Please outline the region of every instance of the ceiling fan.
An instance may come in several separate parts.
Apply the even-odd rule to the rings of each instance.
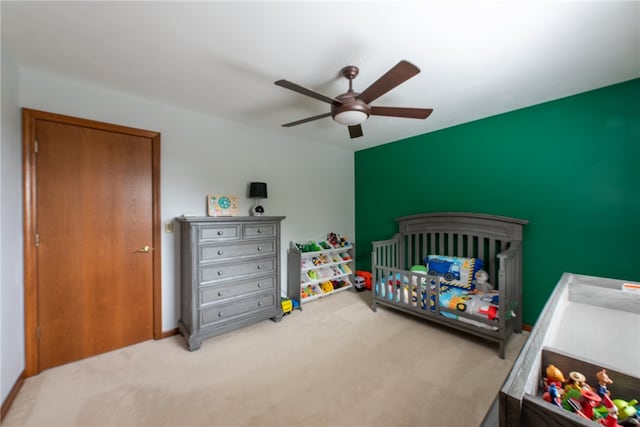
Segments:
[[[358,75],[359,69],[355,66],[350,65],[343,68],[340,73],[350,82],[348,91],[333,98],[319,93],[286,80],[278,80],[274,84],[331,104],[331,111],[329,112],[284,124],[281,126],[290,127],[331,116],[337,122],[348,127],[350,138],[356,138],[363,135],[361,124],[371,115],[421,119],[425,119],[432,113],[433,109],[371,106],[370,103],[420,72],[419,68],[403,59],[361,93],[354,92],[352,88],[352,81]]]

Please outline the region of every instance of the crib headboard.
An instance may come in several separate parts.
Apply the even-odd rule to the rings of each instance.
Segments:
[[[523,227],[528,221],[520,219],[494,215],[471,213],[446,212],[413,215],[396,219],[399,225],[398,260],[400,269],[409,269],[413,265],[423,264],[424,257],[432,254],[480,258],[485,261],[485,269],[489,274],[490,280],[496,281],[498,272],[497,255],[508,249],[518,249],[522,242]]]

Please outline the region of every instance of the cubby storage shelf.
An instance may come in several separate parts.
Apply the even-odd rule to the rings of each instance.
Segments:
[[[353,288],[354,263],[353,258],[353,245],[334,247],[325,240],[306,242],[291,242],[288,257],[288,297],[298,302],[298,308],[302,309],[302,304]],[[334,286],[340,283],[340,287],[331,287],[323,292],[322,284],[330,280]],[[328,247],[328,249],[307,251],[302,251],[306,247],[315,247]],[[312,292],[306,292],[310,286]]]

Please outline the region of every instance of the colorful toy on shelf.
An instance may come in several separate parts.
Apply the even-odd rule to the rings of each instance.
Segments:
[[[302,298],[306,298],[314,296],[316,296],[318,293],[314,287],[310,285],[305,285],[301,290],[301,296]]]
[[[590,390],[590,387],[585,383],[586,379],[582,373],[575,371],[569,372],[569,375],[571,382],[564,387],[567,388],[574,388],[581,391],[581,390],[586,389]]]
[[[581,390],[580,404],[582,409],[582,412],[588,419],[593,420],[594,418],[594,408],[600,403],[602,399],[594,392],[587,388]]]
[[[331,249],[331,248],[327,242],[325,241],[320,241],[319,244],[322,248],[324,250],[326,250]]]
[[[605,395],[602,399],[604,405],[607,409],[607,413],[605,418],[600,420],[601,424],[608,427],[622,427],[618,422],[618,409],[608,395]]]
[[[637,425],[640,424],[640,415],[637,410],[635,406],[639,404],[638,400],[634,399],[628,402],[624,400],[620,399],[613,399],[612,402],[616,407],[618,411],[618,418],[620,421],[635,420],[633,423]]]
[[[549,388],[549,391],[547,392],[549,396],[549,401],[555,405],[556,406],[561,407],[561,398],[560,400],[561,395],[559,390],[557,386],[555,384],[551,384]]]
[[[608,390],[608,385],[613,383],[607,374],[605,368],[596,373],[596,377],[598,381],[599,385],[597,391],[601,398],[605,396],[610,394]]]
[[[343,237],[336,233],[331,232],[333,233],[328,233],[327,238],[327,242],[335,248],[339,248],[343,247],[350,246],[350,244],[347,238]]]
[[[557,367],[552,364],[551,364],[547,367],[546,372],[546,378],[549,383],[555,383],[558,385],[562,386],[562,384],[566,382],[566,380],[563,375],[563,374]]]
[[[333,285],[331,281],[324,281],[326,282],[322,282],[320,286],[323,293],[328,293],[333,291],[334,289]]]
[[[637,408],[638,400],[634,399],[627,401],[619,398],[613,399],[609,396],[613,393],[608,388],[613,382],[609,377],[605,369],[598,370],[595,375],[598,382],[598,388],[592,388],[586,381],[585,375],[577,371],[571,371],[566,379],[561,371],[552,364],[548,364],[542,383],[544,392],[542,397],[546,401],[559,406],[585,419],[595,422],[595,424],[610,427],[634,427],[640,425],[640,416]]]
[[[306,243],[295,243],[296,247],[302,252],[317,252],[322,250],[322,248],[314,241],[310,241]]]

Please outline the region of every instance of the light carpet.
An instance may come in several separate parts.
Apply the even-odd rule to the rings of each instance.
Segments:
[[[200,350],[188,352],[180,336],[146,342],[48,370],[26,380],[4,421],[3,426],[379,426],[479,426],[526,339],[527,333],[513,335],[506,348],[506,359],[499,359],[497,344],[382,307],[375,313],[369,308],[371,293],[343,292],[303,305],[303,311],[294,311],[277,324],[269,320],[204,341]]]

